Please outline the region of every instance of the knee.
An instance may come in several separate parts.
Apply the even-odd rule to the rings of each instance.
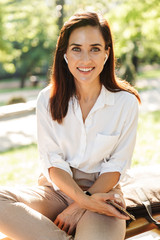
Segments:
[[[6,191],[5,187],[0,187],[0,201],[5,199],[6,197]]]
[[[103,240],[123,240],[125,236],[125,231],[126,227],[125,221],[114,217],[111,217],[94,213],[87,211],[82,217],[78,223],[77,227],[76,232],[75,240],[91,240],[89,239],[96,240],[98,239]]]
[[[4,214],[4,212],[9,211],[10,213],[10,208],[8,208],[11,204],[12,203],[16,202],[15,201],[14,197],[12,196],[11,192],[8,188],[2,187],[0,187],[0,216],[3,216]]]
[[[12,194],[12,192],[10,188],[9,187],[5,188],[7,187],[0,187],[0,202],[4,202],[10,200],[11,201],[15,201],[14,194]]]

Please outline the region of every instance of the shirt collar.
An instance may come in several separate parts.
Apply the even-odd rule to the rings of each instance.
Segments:
[[[102,88],[99,96],[97,100],[99,106],[100,103],[101,106],[108,105],[114,105],[115,100],[114,98],[115,96],[113,92],[111,92],[108,90],[102,85]]]
[[[93,108],[93,110],[94,110],[104,107],[106,105],[114,105],[115,100],[115,96],[114,93],[108,90],[102,85],[101,91],[99,96],[98,97],[96,102]],[[72,97],[72,101],[71,100],[70,103],[72,102],[73,105],[74,102],[74,107],[76,110],[79,106],[79,104],[77,99],[74,95],[74,97]]]

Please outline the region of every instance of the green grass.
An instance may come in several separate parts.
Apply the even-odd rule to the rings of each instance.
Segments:
[[[0,154],[0,185],[15,185],[17,184],[32,185],[37,183],[39,172],[38,153],[36,144],[32,144],[32,145],[16,148]],[[153,164],[160,164],[160,150],[159,152],[160,146],[160,111],[154,111],[156,112],[141,113],[139,117],[138,129],[136,146],[134,151],[132,165],[133,166]]]
[[[0,107],[3,106],[7,105],[6,104],[6,102],[2,101],[0,101]]]
[[[133,156],[132,166],[141,165],[156,164],[160,164],[160,150],[159,152],[160,146],[160,111],[154,111],[156,112],[141,113],[139,117],[138,129],[136,145],[135,150]]]
[[[42,87],[40,86],[28,86],[30,87],[18,88],[10,88],[0,89],[0,93],[11,93],[17,91],[22,92],[27,90],[31,91],[37,89],[42,89]]]
[[[6,84],[6,82],[9,83],[17,81],[19,81],[19,78],[13,78],[15,77],[11,78],[8,78],[4,80],[5,79],[1,79],[0,82],[1,83],[5,82]]]
[[[160,70],[158,67],[157,69],[149,70],[144,71],[137,74],[137,78],[142,79],[156,79],[160,78]]]
[[[0,153],[0,185],[14,185],[18,184],[23,185],[21,184],[27,185],[31,185],[37,182],[38,175],[39,171],[38,162],[38,155],[37,148],[36,144],[32,144],[28,146],[18,147],[20,148],[10,149],[10,150],[6,152]]]
[[[152,70],[148,70],[141,72],[140,72],[137,74],[136,81],[141,82],[139,81],[147,80],[151,80],[155,79],[156,80],[160,80],[160,70],[158,67],[156,70],[156,68]],[[150,85],[146,85],[142,87],[136,87],[138,86],[134,87],[138,90],[138,92],[151,90],[155,88],[155,87]]]

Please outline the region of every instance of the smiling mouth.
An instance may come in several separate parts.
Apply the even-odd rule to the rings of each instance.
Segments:
[[[76,68],[81,72],[91,72],[94,68],[95,67],[87,68],[78,68],[80,67]]]

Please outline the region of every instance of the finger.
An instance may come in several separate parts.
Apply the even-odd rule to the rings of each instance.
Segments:
[[[68,224],[64,224],[62,228],[61,229],[67,233],[70,226]]]
[[[121,202],[121,198],[119,194],[115,193],[114,196],[114,197],[117,202]]]
[[[120,195],[116,193],[115,195],[114,193],[115,200],[114,201],[120,205],[122,206],[123,204],[122,200]]]
[[[120,201],[114,200],[115,204],[116,203],[125,209],[126,209],[126,206],[123,200]]]
[[[64,223],[63,222],[59,222],[57,226],[61,229],[63,229]]]
[[[126,220],[130,220],[130,217],[124,214],[120,213],[117,215],[117,218]]]
[[[59,222],[60,221],[56,218],[54,222],[55,225],[58,225]]]
[[[106,196],[107,200],[115,200],[120,203],[122,202],[122,199],[120,194],[111,192],[106,194],[108,195]]]
[[[111,216],[114,216],[121,219],[128,220],[130,219],[130,217],[125,215],[125,214],[122,213],[113,206],[109,206],[110,210]]]
[[[125,212],[124,214],[120,212],[117,210],[115,211],[117,211],[116,216],[116,217],[120,219],[129,220],[131,218],[129,216],[125,215]]]
[[[113,193],[101,193],[100,197],[102,201],[103,199],[103,201],[110,200],[114,200],[115,198]],[[93,194],[92,196],[94,196]]]
[[[58,215],[54,222],[54,224],[56,224],[61,230],[63,228],[64,222],[62,221],[61,220],[60,216]]]
[[[67,233],[68,235],[72,235],[74,233],[75,229],[75,225],[71,226],[70,226]]]
[[[123,198],[124,197],[120,197],[122,196],[118,194],[114,194],[115,199],[114,202],[115,202],[124,208],[126,208],[125,202]]]

